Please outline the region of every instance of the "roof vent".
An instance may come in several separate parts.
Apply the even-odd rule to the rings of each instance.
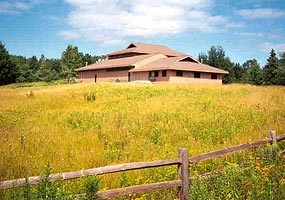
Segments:
[[[126,48],[129,49],[127,48],[131,48],[138,47],[136,46],[132,43]]]
[[[180,60],[178,61],[180,62],[190,62],[199,63],[197,61],[189,56],[188,56]]]

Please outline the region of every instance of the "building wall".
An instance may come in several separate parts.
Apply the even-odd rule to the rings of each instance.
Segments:
[[[149,73],[148,71],[146,72],[135,72],[131,73],[131,79],[132,81],[143,80],[149,80]],[[152,75],[154,79],[154,81],[168,81],[170,76],[169,73],[170,72],[167,72],[167,76],[166,77],[162,77],[162,71],[159,71],[159,75],[158,77],[154,77],[154,72],[152,72]]]
[[[131,75],[131,81],[146,80],[150,79],[149,78],[149,72],[132,72]]]
[[[157,72],[159,76],[154,78],[154,81],[166,81],[178,83],[199,83],[206,84],[204,83],[215,84],[222,84],[222,75],[220,74],[217,75],[217,79],[211,79],[211,73],[202,73],[201,71],[200,78],[194,78],[194,72],[184,71],[183,72],[183,76],[176,76],[176,71],[174,70],[167,70],[167,75],[166,77],[162,77],[162,70],[161,70]],[[121,81],[128,81],[128,71],[122,71],[106,72],[106,70],[97,70],[95,71],[86,71],[78,72],[79,79],[83,82],[95,82],[95,74],[97,74],[97,82],[115,82],[117,79]],[[144,80],[149,80],[149,72],[147,71],[145,72],[131,72],[131,81]],[[154,71],[153,72],[152,71],[154,77]]]
[[[176,71],[174,70],[167,70],[167,75],[166,77],[162,77],[162,70],[161,70],[159,71],[158,72],[158,77],[154,77],[154,81],[158,81],[156,82],[162,81],[166,81],[178,83],[199,83],[206,84],[204,83],[215,84],[222,84],[222,75],[220,74],[217,75],[217,79],[211,79],[211,73],[202,73],[201,71],[200,78],[194,78],[194,72],[187,71],[183,71],[183,76],[176,76]],[[141,80],[148,80],[149,78],[149,72],[135,72],[131,73],[131,79],[132,81]],[[153,77],[154,75],[154,70],[152,73]]]
[[[99,70],[93,71],[89,70],[91,71],[84,71],[78,72],[78,79],[82,81],[83,82],[95,82],[95,76],[97,73],[97,82],[113,82],[117,80],[117,79],[121,81],[128,81],[128,71],[122,71],[106,72],[106,70]]]
[[[178,83],[183,83],[200,84],[216,84],[220,85],[222,84],[222,80],[216,79],[209,79],[197,78],[181,77],[176,77],[172,76],[171,78],[170,76],[169,82]]]
[[[171,70],[169,74],[170,74],[169,82],[178,83],[185,83],[202,84],[222,84],[222,75],[220,74],[217,75],[217,79],[211,79],[211,73],[205,73],[201,72],[200,74],[200,78],[194,78],[194,72],[189,72],[183,71],[183,76],[176,76],[176,71],[172,70]]]

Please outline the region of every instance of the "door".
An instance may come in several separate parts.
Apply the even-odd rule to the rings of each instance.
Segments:
[[[96,73],[94,79],[96,80],[94,80],[96,84],[97,82],[97,75]]]
[[[132,81],[131,80],[131,74],[132,73],[128,72],[128,82]]]

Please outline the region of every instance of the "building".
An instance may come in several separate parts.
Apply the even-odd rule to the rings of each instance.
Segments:
[[[164,81],[182,83],[205,83],[222,84],[222,80],[225,74],[229,73],[221,69],[215,68],[205,64],[203,64],[191,56],[175,51],[165,46],[139,43],[130,43],[126,49],[107,54],[107,57],[104,61],[94,64],[76,69],[79,79],[83,82],[103,82],[126,81]]]

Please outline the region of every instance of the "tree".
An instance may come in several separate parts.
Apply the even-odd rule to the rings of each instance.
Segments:
[[[0,85],[11,84],[9,83],[14,83],[16,79],[16,69],[15,64],[11,62],[11,59],[8,51],[6,50],[5,45],[3,45],[0,41]]]
[[[25,82],[27,78],[27,72],[29,68],[28,64],[27,63],[26,58],[22,56],[18,56],[12,55],[10,56],[11,62],[15,65],[16,73],[16,82]]]
[[[40,78],[43,82],[44,81],[48,82],[56,80],[63,78],[61,76],[63,72],[60,64],[60,60],[58,59],[46,59],[42,54],[40,61]]]
[[[280,55],[279,65],[277,69],[276,70],[276,84],[281,85],[285,85],[285,52],[282,52]]]
[[[76,74],[74,70],[77,68],[82,67],[82,57],[78,51],[78,47],[74,46],[73,46],[69,44],[66,49],[62,54],[61,59],[61,65],[63,69],[63,74],[66,79],[67,77],[68,82],[71,82],[72,79],[76,77]]]
[[[279,62],[274,49],[272,49],[270,53],[270,55],[268,59],[267,58],[267,63],[264,68],[263,71],[263,76],[264,84],[269,85],[271,85],[276,84],[277,72],[277,70],[279,66]]]
[[[208,52],[206,53],[208,54],[201,53],[199,56],[199,60],[203,59],[203,63],[210,65],[214,67],[223,69],[229,72],[229,74],[225,76],[224,80],[222,81],[225,83],[231,83],[236,81],[235,74],[234,70],[235,64],[231,62],[230,58],[225,56],[225,52],[221,46],[216,46],[218,47],[212,46]]]
[[[97,56],[95,55],[93,56],[89,54],[88,53],[83,55],[83,53],[80,53],[82,57],[82,66],[85,66],[87,62],[88,65],[96,63],[99,59],[104,59],[107,57],[105,56]]]
[[[50,72],[50,69],[49,69],[47,60],[43,54],[42,54],[40,59],[39,62],[39,77],[41,81],[47,81],[47,82],[50,80],[47,80]]]
[[[226,59],[225,56],[225,52],[221,46],[216,46],[218,47],[212,46],[208,52],[208,61],[209,65],[216,67],[224,67],[225,59]]]
[[[262,77],[260,65],[257,61],[256,59],[251,59],[253,60],[249,60],[244,63],[243,63],[242,67],[244,68],[245,72],[242,77],[242,81],[243,83],[247,83],[251,84],[258,85],[262,84]]]
[[[28,81],[31,82],[35,82],[40,80],[39,75],[40,71],[39,73],[39,63],[36,56],[33,56],[27,60],[29,67],[29,76]]]
[[[231,73],[229,77],[231,78],[231,82],[237,83],[241,83],[242,82],[242,78],[244,75],[246,71],[246,70],[243,66],[238,63],[236,63],[229,69]]]
[[[208,55],[202,52],[198,55],[198,60],[202,63],[209,63],[208,60]]]

